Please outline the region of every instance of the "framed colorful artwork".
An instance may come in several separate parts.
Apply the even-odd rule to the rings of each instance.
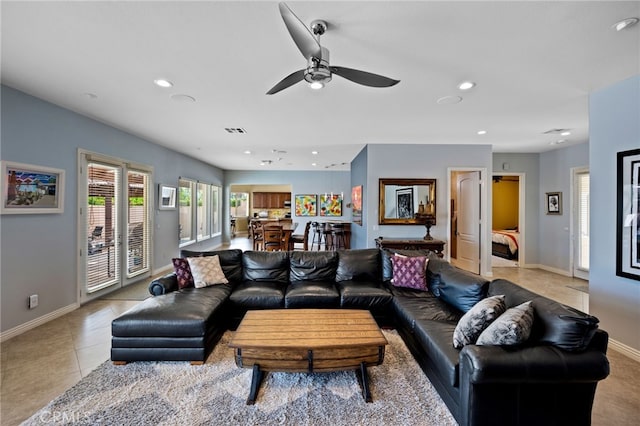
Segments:
[[[352,188],[351,196],[352,212],[352,222],[362,226],[362,192],[363,186],[359,185]]]
[[[63,213],[64,207],[64,181],[65,171],[60,169],[17,163],[2,160],[1,165],[2,180],[0,214],[28,214]]]
[[[313,194],[300,194],[295,196],[295,216],[317,216],[317,195]]]
[[[329,194],[325,193],[320,195],[320,216],[331,217],[342,216],[342,194]]]
[[[616,255],[616,275],[635,280],[640,280],[640,149],[636,149],[617,153],[617,198]]]

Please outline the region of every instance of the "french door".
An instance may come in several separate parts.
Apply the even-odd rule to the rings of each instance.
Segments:
[[[150,188],[151,170],[144,166],[131,164],[120,160],[81,151],[79,161],[79,233],[79,278],[81,303],[150,275],[151,271],[150,258],[150,215],[153,198]]]
[[[589,213],[590,202],[589,183],[589,170],[584,168],[574,168],[572,177],[573,179],[573,203],[572,216],[573,242],[573,275],[578,278],[588,280],[589,276],[589,247],[590,241],[589,224],[590,220]]]

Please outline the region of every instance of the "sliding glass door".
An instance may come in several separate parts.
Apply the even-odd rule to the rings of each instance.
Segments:
[[[142,278],[150,275],[151,268],[150,261],[150,213],[153,200],[150,190],[150,170],[115,159],[89,153],[80,153],[79,181],[85,184],[79,186],[79,258],[79,276],[81,301],[86,301]]]

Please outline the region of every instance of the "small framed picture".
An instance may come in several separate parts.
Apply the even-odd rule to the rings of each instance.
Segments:
[[[176,201],[177,189],[176,187],[162,184],[158,184],[158,210],[174,210],[176,207]]]
[[[546,195],[546,214],[551,215],[562,215],[562,192],[547,192]]]
[[[640,280],[640,149],[617,152],[617,217],[616,242],[616,275],[635,280]]]
[[[1,161],[1,197],[0,214],[30,214],[63,213],[64,207],[64,182],[65,170],[47,167],[3,161]]]

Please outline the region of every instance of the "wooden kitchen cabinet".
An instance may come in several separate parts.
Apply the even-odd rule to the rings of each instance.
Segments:
[[[253,192],[253,208],[256,209],[264,208],[265,209],[280,209],[284,208],[284,203],[291,200],[291,193],[271,192]]]

